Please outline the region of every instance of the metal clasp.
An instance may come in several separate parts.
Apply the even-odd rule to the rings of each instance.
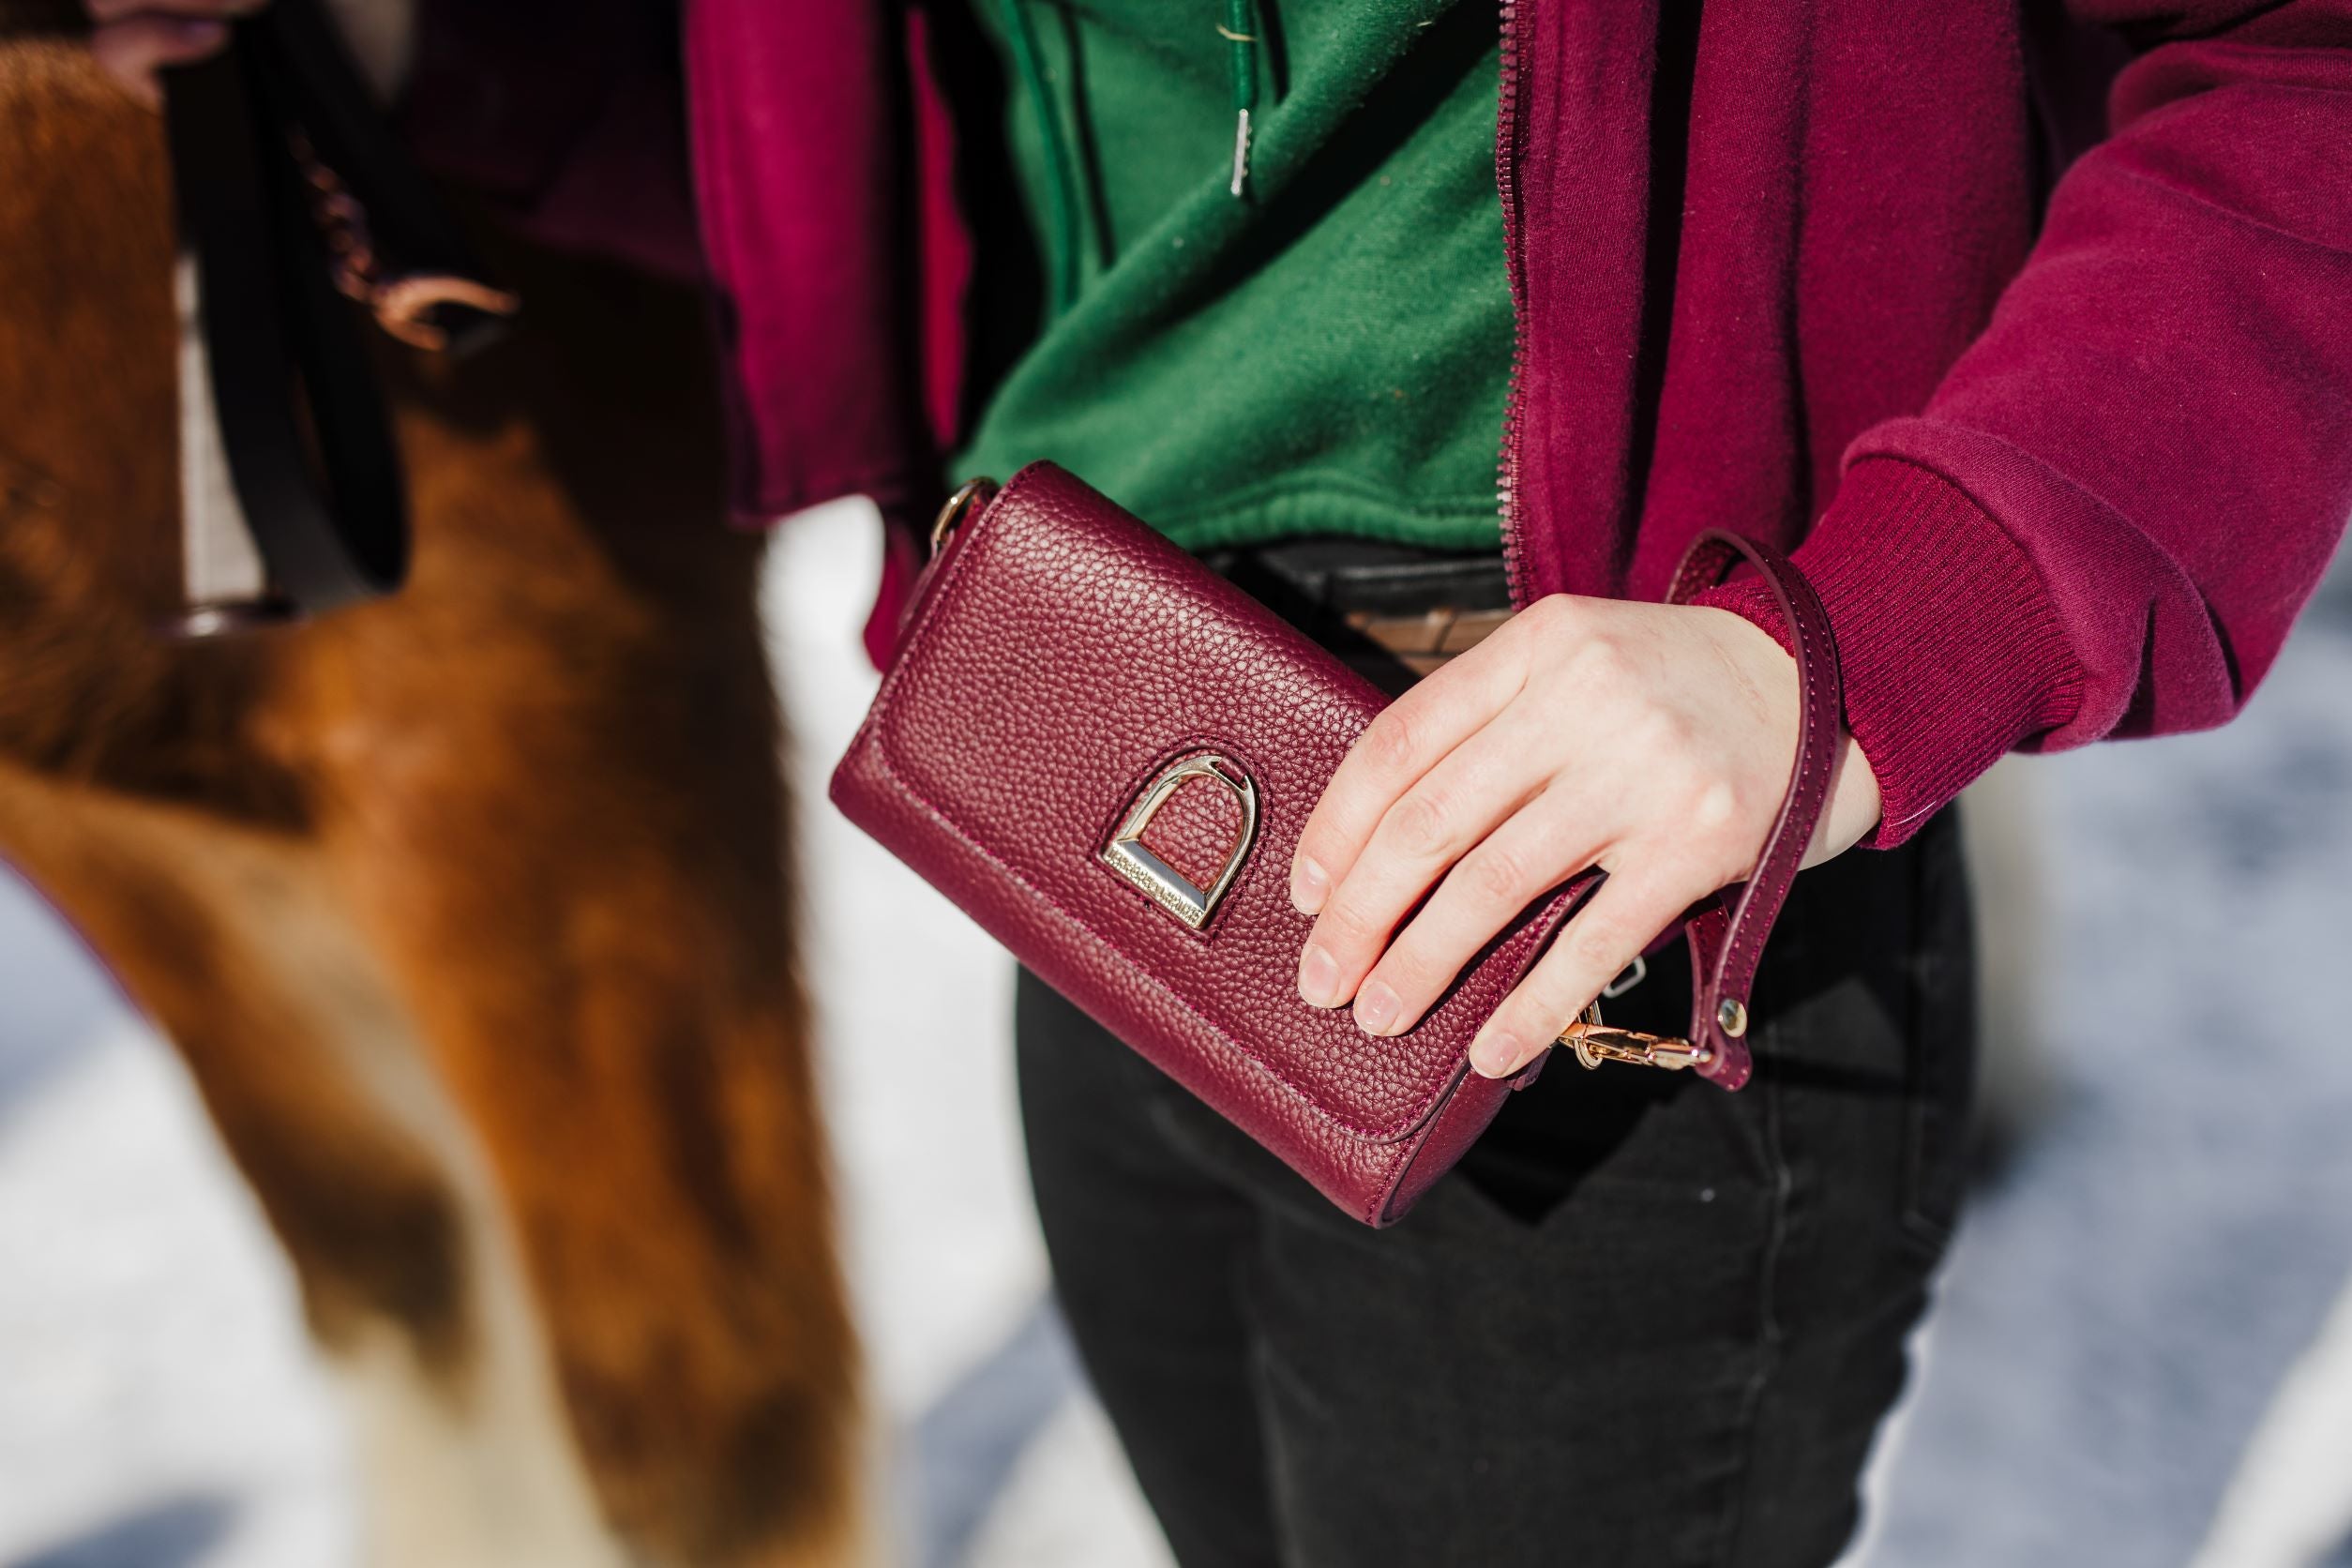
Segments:
[[[1714,1051],[1709,1047],[1685,1039],[1610,1027],[1604,1022],[1597,1000],[1560,1035],[1556,1044],[1573,1048],[1579,1063],[1588,1069],[1597,1069],[1605,1061],[1675,1070],[1711,1063]]]
[[[972,511],[992,498],[998,487],[994,479],[983,476],[970,479],[953,492],[936,514],[929,536],[930,552],[935,558],[943,548],[948,539]]]
[[[1201,928],[1235,877],[1253,842],[1258,818],[1258,797],[1254,783],[1238,765],[1221,755],[1204,754],[1186,759],[1165,770],[1138,801],[1098,858],[1192,929]],[[1218,875],[1204,888],[1175,869],[1140,842],[1140,837],[1157,811],[1188,779],[1210,778],[1233,792],[1241,807],[1243,822]]]

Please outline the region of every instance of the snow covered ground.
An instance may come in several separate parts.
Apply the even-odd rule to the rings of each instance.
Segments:
[[[2021,764],[2047,907],[2028,932],[2043,1113],[1976,1201],[1947,1274],[1912,1396],[1874,1468],[1871,1535],[1851,1560],[1864,1568],[2352,1565],[2352,1062],[2343,989],[2352,982],[2352,588],[2342,573],[2243,721],[2223,733]],[[26,893],[0,873],[0,1564],[8,1568],[347,1568],[355,1538],[348,1459],[327,1388],[305,1351],[287,1273],[203,1119],[183,1072]],[[873,562],[868,519],[845,506],[787,527],[768,573],[807,833],[826,1085],[842,1168],[855,1283],[895,1445],[900,1555],[913,1568],[1158,1568],[1167,1561],[1052,1319],[1020,1170],[1004,1031],[1010,973],[988,942],[822,805],[822,781],[871,690],[854,640]]]

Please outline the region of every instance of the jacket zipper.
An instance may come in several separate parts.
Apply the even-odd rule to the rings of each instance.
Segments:
[[[1530,0],[1503,0],[1500,9],[1500,77],[1496,148],[1497,185],[1502,210],[1506,262],[1514,319],[1514,340],[1498,468],[1498,505],[1506,573],[1513,605],[1523,610],[1532,601],[1516,531],[1524,362],[1527,352],[1527,295],[1519,193],[1516,181],[1516,128],[1519,83],[1516,10]]]

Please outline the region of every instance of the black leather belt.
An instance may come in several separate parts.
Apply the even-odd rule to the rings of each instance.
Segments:
[[[386,331],[415,346],[466,351],[494,335],[515,302],[491,285],[422,174],[398,144],[339,38],[312,0],[279,0],[235,23],[229,47],[212,59],[164,73],[168,138],[184,243],[195,258],[213,397],[232,482],[265,569],[267,590],[257,598],[193,605],[176,630],[202,636],[336,608],[394,591],[406,576],[408,527],[401,472],[356,309],[365,306]]]
[[[1507,568],[1500,550],[1443,550],[1349,536],[1319,535],[1251,546],[1224,547],[1201,552],[1201,559],[1388,690],[1397,690],[1481,641],[1512,614]]]
[[[1264,598],[1291,600],[1336,612],[1416,613],[1443,604],[1469,610],[1501,610],[1510,608],[1508,574],[1500,550],[1445,550],[1363,537],[1320,535],[1248,546],[1222,547],[1202,552],[1202,562]]]

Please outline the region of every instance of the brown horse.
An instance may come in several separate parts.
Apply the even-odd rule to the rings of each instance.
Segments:
[[[703,307],[688,292],[483,232],[527,316],[509,339],[459,365],[380,344],[417,530],[412,584],[390,601],[229,642],[173,643],[154,631],[179,605],[173,242],[159,122],[101,79],[71,39],[30,33],[0,0],[0,847],[81,929],[185,1056],[219,1131],[294,1263],[314,1336],[357,1390],[374,1560],[394,1564],[834,1564],[860,1554],[860,1426],[854,1349],[835,1247],[794,937],[778,725],[753,606],[760,543],[722,525]]]

